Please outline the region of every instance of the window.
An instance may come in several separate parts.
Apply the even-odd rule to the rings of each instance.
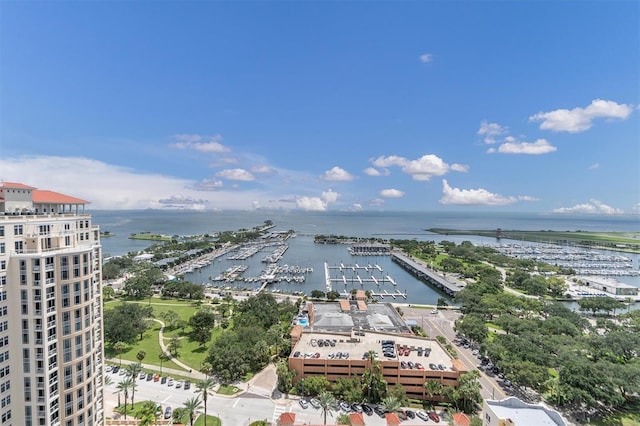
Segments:
[[[17,225],[14,225],[14,235],[23,235],[23,225],[21,224]]]
[[[4,232],[4,225],[3,225],[1,226],[0,227],[0,237],[3,237],[5,235]]]
[[[15,249],[16,252],[21,253],[23,249],[23,242],[21,241],[15,241],[14,245]]]
[[[0,243],[0,254],[4,254],[5,252],[5,243],[1,242]]]
[[[64,339],[63,342],[63,362],[70,362],[71,360],[71,340],[69,339]]]
[[[1,260],[0,263],[0,270],[6,270],[6,262],[5,260]]]

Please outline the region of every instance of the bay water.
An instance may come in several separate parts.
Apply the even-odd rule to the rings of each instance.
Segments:
[[[457,243],[468,241],[476,245],[496,243],[496,239],[469,235],[441,235],[428,232],[428,228],[444,228],[460,230],[522,230],[640,232],[640,215],[599,216],[591,215],[565,215],[475,212],[335,212],[267,211],[217,211],[153,210],[131,211],[91,211],[94,225],[99,225],[102,232],[109,231],[111,236],[102,238],[104,257],[120,255],[145,249],[155,242],[130,239],[130,234],[145,232],[168,235],[195,235],[252,228],[270,220],[275,224],[273,231],[295,230],[296,237],[288,240],[289,247],[279,264],[312,268],[313,272],[307,273],[305,283],[285,282],[270,285],[270,289],[290,293],[298,291],[308,294],[315,289],[325,291],[325,278],[324,265],[378,265],[384,272],[377,272],[376,278],[388,275],[396,282],[397,286],[351,283],[334,285],[334,289],[341,292],[357,288],[378,292],[398,290],[407,294],[407,299],[384,297],[385,302],[401,302],[421,304],[435,304],[439,298],[446,296],[409,274],[391,260],[390,256],[351,256],[347,249],[348,245],[327,245],[314,243],[314,235],[332,235],[356,237],[372,237],[386,239],[415,239],[421,241],[451,241]],[[226,255],[218,258],[211,265],[184,276],[187,281],[206,283],[233,265],[243,264],[248,267],[245,276],[259,276],[266,265],[260,260],[269,253],[263,250],[247,260],[228,260]],[[617,277],[620,281],[640,287],[640,276],[630,277]],[[624,254],[633,260],[634,269],[640,269],[640,255]],[[237,282],[223,285],[251,287],[256,284]]]

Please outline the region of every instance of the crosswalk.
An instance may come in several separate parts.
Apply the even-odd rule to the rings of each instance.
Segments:
[[[277,424],[281,414],[287,412],[291,412],[292,410],[290,406],[281,405],[275,404],[274,406],[274,410],[272,418],[272,424]]]

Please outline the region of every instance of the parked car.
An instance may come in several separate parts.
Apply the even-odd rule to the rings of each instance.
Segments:
[[[298,351],[296,351],[292,354],[294,355],[292,356],[296,358],[300,356],[300,352]]]
[[[378,417],[384,418],[385,416],[386,410],[384,409],[380,406],[376,406],[374,409],[374,412],[380,416]]]
[[[149,381],[153,380],[154,376],[153,378],[153,375],[150,373],[146,375],[146,381]]]
[[[351,406],[351,410],[356,413],[361,413],[364,411],[362,406],[360,404],[354,403]]]
[[[176,388],[179,389],[177,388],[182,388],[182,383],[181,381],[177,381],[175,385]]]
[[[119,366],[115,366],[113,367],[111,372],[114,373],[118,373],[120,369],[120,367]]]
[[[146,373],[144,372],[140,372],[139,377],[139,379],[144,380],[146,377]]]
[[[304,409],[307,409],[309,405],[309,402],[305,399],[303,398],[299,400],[299,401],[300,406]]]
[[[167,381],[167,377],[165,376],[163,376],[160,381],[161,384],[165,384]]]
[[[320,408],[320,404],[318,400],[314,398],[313,398],[309,400],[309,402],[313,407],[317,409]]]
[[[405,410],[405,412],[406,416],[410,419],[414,419],[416,416],[415,412],[411,410]]]
[[[432,411],[428,413],[429,420],[430,419],[435,422],[440,422],[440,419],[438,415],[433,411]]]
[[[362,404],[361,407],[363,412],[369,416],[371,416],[373,413],[373,408],[368,404]]]
[[[172,415],[172,408],[169,406],[167,406],[165,410],[164,417],[166,419],[170,419]]]
[[[113,367],[111,365],[107,365],[105,368],[106,373],[107,372],[111,372]]]
[[[184,388],[185,390],[189,390],[191,386],[191,382],[188,380],[184,382]]]
[[[340,409],[345,412],[349,412],[350,411],[350,407],[346,402],[342,401],[339,404]]]
[[[163,414],[162,406],[161,405],[157,405],[156,410],[156,415],[157,417],[161,417]]]
[[[160,380],[160,376],[159,374],[155,374],[153,377],[154,382],[158,382]]]
[[[170,377],[167,381],[167,386],[173,386],[174,384],[174,380],[171,378]]]
[[[417,411],[416,414],[417,417],[425,421],[428,421],[429,419],[429,417],[427,413],[423,411]]]

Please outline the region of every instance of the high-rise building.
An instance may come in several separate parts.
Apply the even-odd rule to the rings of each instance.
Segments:
[[[87,201],[52,191],[38,189],[20,183],[0,182],[0,425],[97,426],[104,424],[104,364],[101,279],[101,249],[99,228],[91,223],[91,216],[84,211]]]

